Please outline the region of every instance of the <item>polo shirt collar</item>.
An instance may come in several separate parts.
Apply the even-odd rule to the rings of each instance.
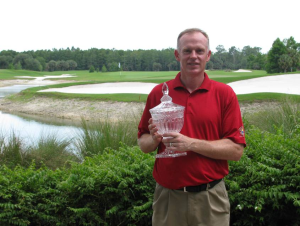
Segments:
[[[211,81],[205,71],[204,74],[204,79],[200,87],[194,91],[199,90],[206,90],[208,91],[210,89],[211,85]],[[174,89],[178,87],[184,87],[182,88],[186,89],[184,85],[182,83],[180,79],[181,73],[180,71],[175,78],[173,83]]]

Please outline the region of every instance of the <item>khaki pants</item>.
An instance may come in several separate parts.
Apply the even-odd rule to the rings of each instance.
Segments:
[[[156,186],[154,195],[152,225],[155,226],[228,226],[230,217],[230,205],[224,181],[223,180],[207,191],[195,192],[187,192],[176,190],[172,190],[165,188],[158,184]]]

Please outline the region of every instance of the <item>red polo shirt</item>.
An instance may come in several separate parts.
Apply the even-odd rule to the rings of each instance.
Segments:
[[[180,133],[189,137],[194,138],[208,140],[216,140],[228,138],[237,143],[246,145],[243,126],[240,109],[236,95],[230,86],[216,81],[210,80],[206,73],[203,83],[198,89],[191,93],[184,87],[180,80],[180,73],[178,73],[175,79],[168,81],[169,93],[174,103],[185,106],[184,124]],[[177,189],[186,186],[193,186],[206,183],[222,178],[228,174],[228,164],[226,160],[217,160],[206,157],[189,150],[187,156],[172,158],[156,158],[153,172],[153,176],[158,184],[170,189]],[[149,133],[148,126],[148,121],[151,116],[149,110],[161,103],[160,99],[162,96],[162,84],[158,84],[150,93],[138,128],[138,137],[145,133]],[[161,143],[158,148],[158,153],[162,152],[166,147]]]

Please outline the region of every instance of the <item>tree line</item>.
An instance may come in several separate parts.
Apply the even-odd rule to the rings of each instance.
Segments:
[[[104,72],[109,71],[172,71],[180,70],[180,64],[175,60],[174,53],[174,49],[170,48],[161,50],[128,50],[102,49],[92,48],[87,50],[71,47],[73,48],[44,50],[17,52],[13,50],[2,50],[0,53],[0,69],[14,69],[18,70],[22,69],[38,71],[57,71],[80,70],[100,71]],[[295,41],[293,37],[281,41],[278,37],[267,54],[262,53],[260,47],[254,47],[246,46],[241,50],[233,46],[226,50],[223,45],[216,46],[216,52],[212,52],[211,58],[206,67],[210,70],[235,70],[240,69],[261,70],[265,70],[269,73],[277,73],[297,70],[300,66],[300,44]]]

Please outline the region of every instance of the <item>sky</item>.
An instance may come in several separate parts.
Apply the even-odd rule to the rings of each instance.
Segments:
[[[18,52],[33,50],[69,48],[74,47],[84,50],[92,48],[126,50],[176,48],[177,35],[184,29],[194,27],[199,28],[207,32],[210,38],[210,48],[215,53],[217,45],[223,45],[227,51],[232,45],[241,50],[245,46],[258,47],[262,48],[261,53],[268,53],[274,41],[278,38],[282,40],[293,36],[296,41],[300,43],[299,8],[300,4],[299,0],[188,0],[86,0],[0,0],[0,50],[14,50]]]

